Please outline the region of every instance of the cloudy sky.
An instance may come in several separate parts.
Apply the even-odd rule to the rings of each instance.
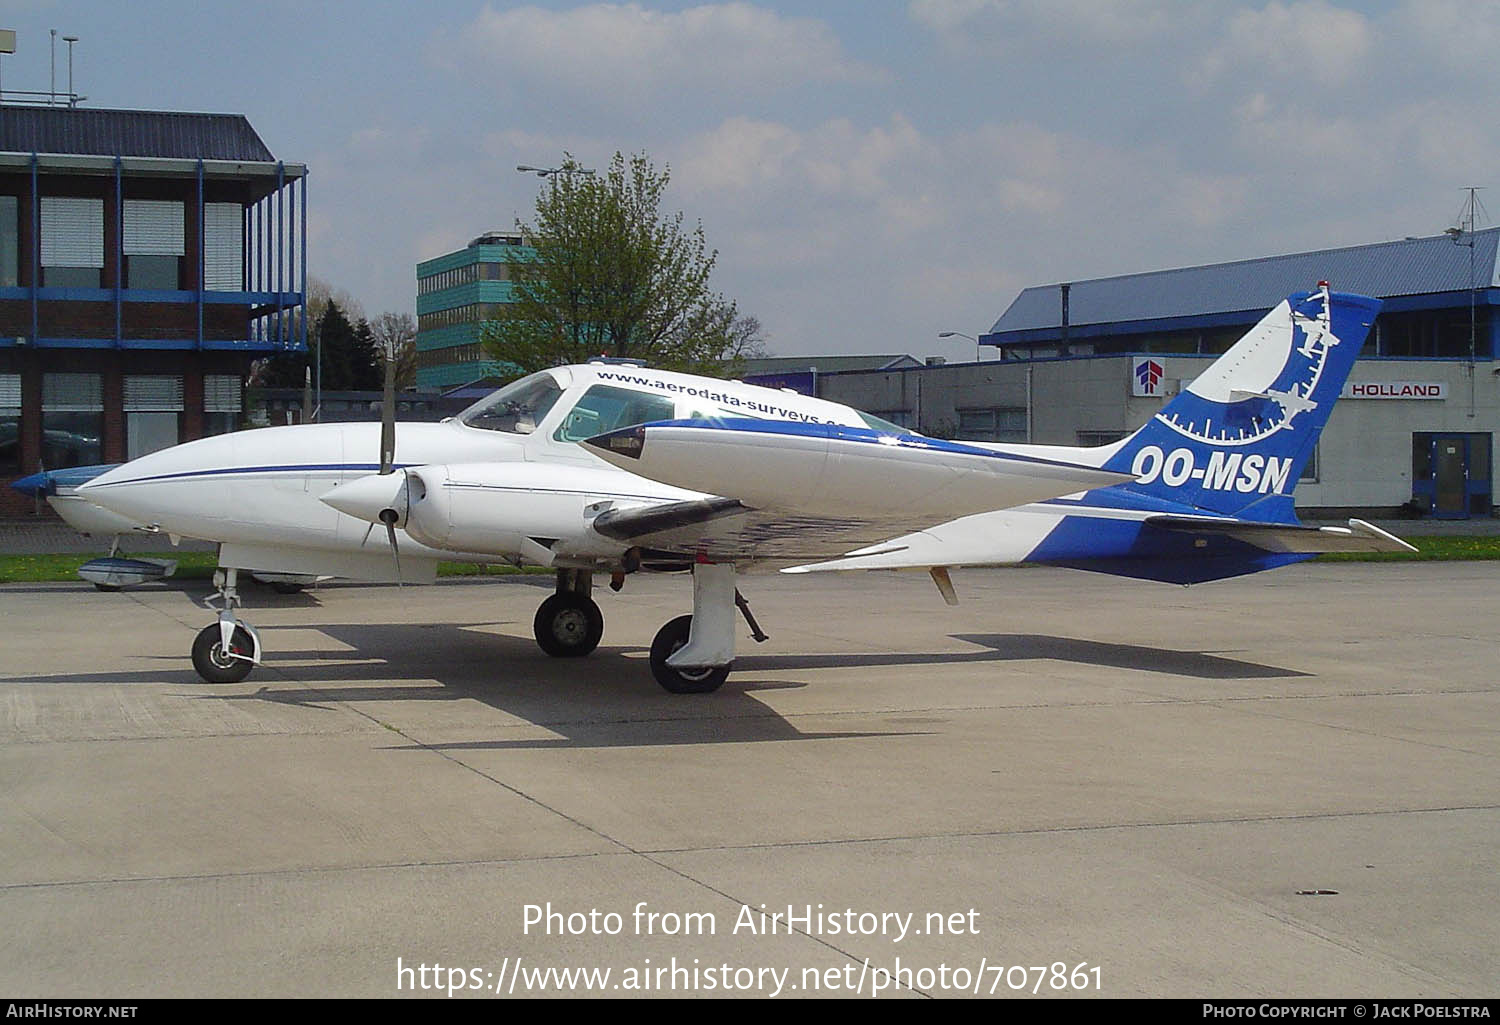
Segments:
[[[1486,186],[1500,161],[1500,2],[1471,0],[1184,2],[1172,0],[903,0],[709,3],[401,2],[33,2],[0,0],[0,26],[18,31],[18,51],[0,64],[5,88],[48,89],[50,28],[75,36],[74,84],[89,106],[243,112],[278,157],[310,166],[310,270],[360,299],[367,312],[414,310],[414,264],[530,214],[538,182],[513,167],[557,162],[566,150],[588,166],[606,166],[614,151],[645,152],[672,172],[667,204],[701,223],[720,256],[714,284],[762,322],[777,354],[904,352],[973,358],[972,346],[938,341],[938,331],[984,332],[1025,286],[1437,233],[1456,220],[1468,185]],[[58,88],[66,87],[66,46],[58,41]]]

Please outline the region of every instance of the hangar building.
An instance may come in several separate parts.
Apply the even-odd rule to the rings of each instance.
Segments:
[[[1295,494],[1303,515],[1429,515],[1453,519],[1493,515],[1493,438],[1500,420],[1500,325],[1499,228],[1024,289],[979,342],[998,348],[999,361],[820,373],[816,392],[929,434],[966,439],[1073,445],[1109,443],[1138,428],[1283,297],[1327,279],[1336,290],[1378,296],[1385,304]]]

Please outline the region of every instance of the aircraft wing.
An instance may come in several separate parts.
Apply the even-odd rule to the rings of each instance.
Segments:
[[[909,523],[882,518],[830,517],[802,516],[781,510],[752,508],[735,499],[708,499],[658,505],[643,509],[608,510],[593,521],[594,530],[604,536],[651,552],[699,555],[713,562],[820,559],[838,555],[854,547],[882,540],[909,529]],[[881,546],[882,551],[900,551],[902,546]]]
[[[660,483],[725,497],[606,512],[594,520],[595,531],[644,548],[699,554],[714,561],[795,560],[826,558],[927,526],[980,511],[1001,509],[1133,480],[1133,476],[1066,462],[998,452],[952,442],[835,425],[752,420],[664,421],[598,436],[583,443],[611,464]]]

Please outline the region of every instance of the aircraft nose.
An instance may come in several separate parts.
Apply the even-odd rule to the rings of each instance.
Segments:
[[[139,478],[142,459],[113,467],[74,488],[76,494],[96,504],[109,508],[109,496],[114,493],[109,489],[119,484]]]
[[[377,523],[388,522],[381,515],[391,509],[396,513],[395,526],[404,526],[408,503],[407,475],[404,470],[384,475],[372,474],[339,485],[319,497],[322,502],[343,513],[366,522]]]
[[[75,487],[75,494],[94,504],[144,523],[163,522],[184,511],[187,499],[181,485],[200,484],[206,480],[218,481],[223,468],[232,464],[233,434],[202,439],[158,451],[108,469]]]

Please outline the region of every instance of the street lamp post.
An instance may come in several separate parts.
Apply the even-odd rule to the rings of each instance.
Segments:
[[[976,362],[982,361],[982,352],[979,341],[976,337],[961,332],[945,331],[939,333],[938,337],[942,338],[957,337],[962,337],[975,343],[976,347]]]
[[[538,177],[545,178],[562,174],[577,174],[588,177],[596,175],[596,170],[574,167],[564,167],[544,168],[527,165],[517,165],[516,170],[521,173],[535,173]]]
[[[558,175],[578,175],[592,178],[596,173],[595,169],[582,168],[575,165],[545,168],[528,165],[517,165],[516,170],[520,173],[534,173],[541,179],[553,178],[554,184]],[[573,342],[575,353],[579,345],[579,326],[576,322],[572,326]]]

